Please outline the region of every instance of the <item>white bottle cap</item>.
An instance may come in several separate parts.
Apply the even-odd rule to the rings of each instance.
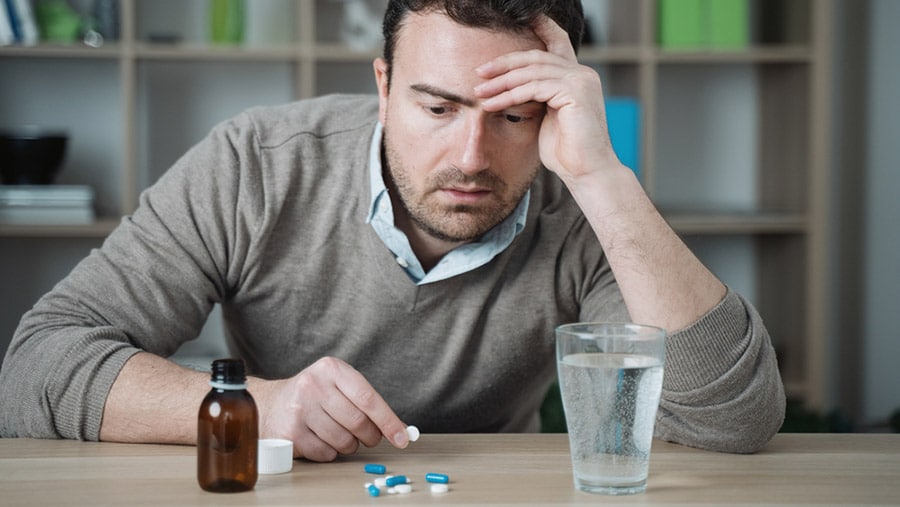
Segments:
[[[278,474],[291,472],[293,464],[293,444],[290,440],[282,439],[260,439],[258,442],[258,474]]]

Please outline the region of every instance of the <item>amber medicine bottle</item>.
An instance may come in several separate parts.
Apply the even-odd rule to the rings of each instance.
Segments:
[[[198,417],[197,452],[197,479],[202,489],[213,492],[237,492],[251,490],[257,482],[258,423],[257,407],[246,387],[246,375],[243,361],[239,359],[222,359],[212,362],[210,385],[211,389],[200,406]]]

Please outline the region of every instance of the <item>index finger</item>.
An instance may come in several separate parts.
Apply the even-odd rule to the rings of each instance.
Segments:
[[[577,61],[577,57],[567,32],[558,24],[552,19],[545,14],[541,14],[532,26],[532,30],[545,45],[548,52],[552,53],[572,61]]]
[[[406,426],[394,412],[383,398],[365,378],[361,373],[348,364],[344,363],[344,374],[336,376],[335,384],[348,400],[366,415],[395,447],[402,448],[407,446],[409,441]]]

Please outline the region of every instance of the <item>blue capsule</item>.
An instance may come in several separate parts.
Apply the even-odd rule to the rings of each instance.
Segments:
[[[391,487],[395,486],[399,484],[404,484],[408,483],[408,478],[404,475],[397,475],[399,476],[394,476],[386,478],[386,486]]]
[[[445,484],[449,483],[449,476],[445,474],[435,473],[427,473],[425,476],[425,480],[430,483],[436,483]]]
[[[384,474],[386,470],[385,465],[379,464],[365,464],[365,472],[373,474]]]
[[[373,484],[369,484],[371,485],[368,485],[367,489],[369,493],[372,497],[377,497],[379,496],[381,491],[378,487]]]

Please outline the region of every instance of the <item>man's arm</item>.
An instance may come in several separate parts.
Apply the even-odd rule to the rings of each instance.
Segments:
[[[246,116],[217,126],[205,140],[190,150],[150,189],[142,194],[139,208],[65,278],[23,317],[0,371],[0,435],[5,436],[193,444],[196,438],[197,410],[208,388],[208,377],[165,360],[185,342],[196,337],[214,303],[222,301],[239,286],[261,252],[256,243],[265,219],[257,163],[256,132]],[[250,380],[250,389],[258,403],[263,435],[289,438],[295,442],[295,454],[318,460],[331,460],[340,452],[353,452],[358,444],[375,445],[384,433],[395,446],[406,446],[405,426],[362,376],[343,361],[325,357],[289,379],[272,381]]]
[[[486,110],[495,111],[530,101],[544,102],[547,107],[539,138],[541,159],[545,166],[560,176],[578,203],[599,239],[613,271],[632,319],[640,323],[660,326],[671,332],[690,325],[723,299],[726,288],[689,250],[657,211],[631,170],[620,163],[612,148],[607,131],[601,82],[596,72],[579,64],[565,32],[549,18],[544,17],[535,27],[535,32],[545,43],[547,52],[535,51],[510,53],[485,64],[477,70],[486,81],[476,89]]]
[[[379,444],[384,434],[397,447],[405,447],[408,442],[405,426],[371,385],[349,365],[335,358],[323,358],[291,379],[270,381],[254,378],[248,379],[248,389],[256,401],[260,417],[260,438],[285,438],[294,441],[294,456],[319,461],[332,461],[339,454],[350,454],[356,451],[360,442],[369,447]],[[111,389],[104,408],[100,439],[105,441],[170,443],[194,445],[196,441],[198,407],[209,389],[207,374],[187,369],[150,353],[137,353],[125,364]]]
[[[485,63],[477,71],[486,81],[476,88],[484,109],[492,112],[530,101],[546,103],[546,111],[539,136],[541,161],[562,179],[585,215],[603,249],[632,321],[668,329],[666,373],[656,432],[657,436],[692,446],[731,452],[751,452],[760,449],[780,427],[784,411],[784,393],[769,336],[752,306],[728,289],[694,256],[657,211],[631,171],[620,163],[612,148],[606,125],[602,86],[595,70],[579,65],[565,32],[545,16],[533,29],[545,43],[547,51],[514,52]]]

